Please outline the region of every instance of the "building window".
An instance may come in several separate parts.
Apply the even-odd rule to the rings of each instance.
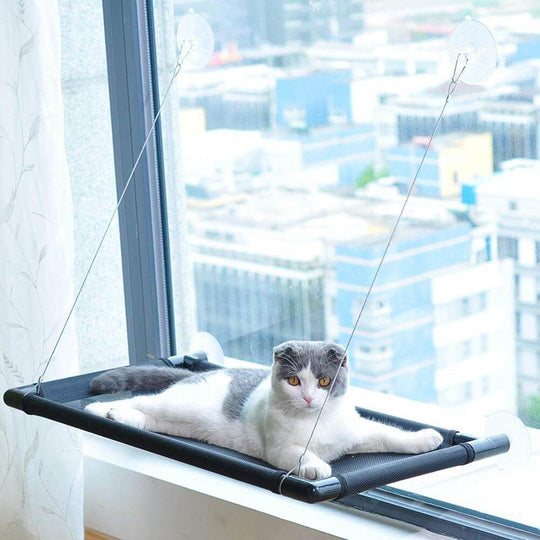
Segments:
[[[508,205],[508,207],[510,211],[514,211],[517,210],[518,206],[516,201],[510,201]]]
[[[518,259],[518,243],[516,238],[506,237],[498,237],[498,255],[500,259],[509,258],[516,260]]]

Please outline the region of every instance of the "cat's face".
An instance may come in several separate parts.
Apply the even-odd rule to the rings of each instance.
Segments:
[[[340,369],[339,365],[345,352],[342,346],[331,342],[311,341],[288,341],[274,348],[274,362],[272,370],[272,377],[273,389],[283,401],[285,405],[295,409],[317,412],[323,404],[335,378],[336,379],[329,398],[329,402],[344,395],[348,387],[348,368],[346,356]]]

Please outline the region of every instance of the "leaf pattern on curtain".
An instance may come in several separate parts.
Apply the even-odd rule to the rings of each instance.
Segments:
[[[4,0],[1,5],[0,34],[0,393],[11,387],[35,382],[48,359],[73,295],[73,220],[69,177],[64,148],[63,111],[60,78],[60,31],[57,1]],[[83,538],[82,477],[82,459],[79,437],[74,430],[46,420],[27,416],[2,404],[0,408],[0,538],[37,538],[44,539]],[[57,378],[74,374],[78,368],[74,330],[70,326],[55,354],[46,378]]]

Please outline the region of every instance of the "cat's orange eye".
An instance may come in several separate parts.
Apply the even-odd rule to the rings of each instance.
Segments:
[[[320,387],[326,387],[330,384],[331,380],[329,377],[323,377],[318,380]]]
[[[298,377],[296,376],[292,376],[287,379],[289,384],[293,386],[298,386],[300,383],[300,381]]]

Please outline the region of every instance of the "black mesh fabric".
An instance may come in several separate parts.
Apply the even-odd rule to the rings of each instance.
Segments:
[[[39,415],[146,450],[259,486],[276,492],[284,472],[262,461],[225,448],[218,447],[202,442],[144,431],[87,413],[82,409],[93,400],[105,401],[127,397],[131,393],[97,396],[90,395],[90,382],[98,373],[92,373],[60,380],[43,383],[41,397],[32,392],[24,397],[22,409],[27,413]],[[329,498],[342,497],[391,482],[468,462],[467,450],[461,445],[453,445],[455,431],[436,428],[443,435],[444,441],[440,449],[421,455],[392,454],[388,453],[347,455],[332,463],[333,480],[312,482],[291,477],[285,480],[284,486],[290,482],[292,496],[311,502],[325,500],[325,493],[330,493]],[[407,430],[417,430],[432,426],[402,419],[366,409],[358,409],[359,414],[366,418],[398,426]],[[329,482],[337,486],[337,491],[333,487],[324,491],[322,484],[327,486]]]

